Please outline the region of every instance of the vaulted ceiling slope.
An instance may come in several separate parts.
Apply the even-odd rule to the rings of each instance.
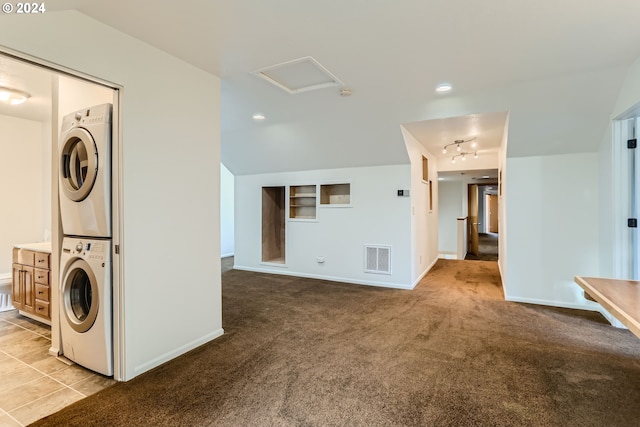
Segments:
[[[222,78],[222,159],[234,174],[408,163],[400,128],[401,123],[471,114],[510,111],[509,157],[593,151],[604,135],[608,118],[626,69],[640,54],[640,2],[636,0],[589,2],[582,0],[541,0],[537,1],[491,0],[472,2],[465,0],[335,0],[313,1],[285,0],[184,0],[175,4],[150,0],[49,0],[48,10],[73,8]],[[340,98],[337,87],[291,95],[254,76],[252,70],[311,55],[352,89],[354,95]],[[455,89],[446,96],[435,95],[434,86],[443,81],[451,82]],[[250,117],[258,111],[266,115],[264,122],[254,123]]]

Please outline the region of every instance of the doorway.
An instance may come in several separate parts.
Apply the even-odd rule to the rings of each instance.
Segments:
[[[484,183],[480,184],[468,184],[468,250],[464,260],[473,260],[498,261],[498,214],[499,208],[498,204],[497,183]]]
[[[62,236],[59,213],[58,184],[59,165],[58,158],[58,141],[62,119],[66,115],[90,106],[106,103],[113,104],[111,159],[112,181],[111,185],[113,241],[120,243],[119,215],[120,149],[120,88],[82,75],[59,69],[55,66],[31,57],[0,48],[0,85],[10,87],[26,94],[26,101],[21,104],[11,105],[0,102],[1,131],[11,133],[10,137],[0,137],[0,159],[16,163],[17,158],[23,163],[21,167],[1,168],[0,174],[6,172],[10,175],[1,179],[0,192],[11,204],[0,215],[0,275],[11,267],[12,247],[17,244],[50,242],[50,268],[43,288],[41,283],[38,295],[46,295],[50,317],[51,342],[47,352],[54,357],[61,354],[59,307],[59,265]],[[119,312],[120,267],[116,259],[113,264],[114,312]],[[120,349],[118,332],[115,328],[114,338],[116,355]],[[23,151],[27,146],[31,146],[29,153]],[[18,220],[25,222],[17,228]],[[11,191],[14,196],[6,197]]]
[[[613,158],[612,167],[614,173],[613,180],[613,234],[614,238],[612,242],[613,247],[612,256],[614,278],[636,280],[640,280],[640,236],[638,230],[638,221],[640,213],[640,197],[638,193],[640,189],[640,147],[638,147],[638,133],[640,129],[640,103],[614,122]]]
[[[281,264],[285,264],[286,233],[285,228],[286,224],[285,219],[285,186],[280,186],[276,187],[262,187],[262,262]]]

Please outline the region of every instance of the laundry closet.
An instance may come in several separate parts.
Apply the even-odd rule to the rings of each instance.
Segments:
[[[60,309],[59,284],[62,235],[60,225],[58,190],[58,169],[62,166],[57,146],[64,117],[91,106],[108,106],[110,115],[116,92],[112,89],[0,55],[0,93],[3,87],[12,88],[27,95],[26,101],[20,104],[0,103],[0,196],[7,202],[0,212],[0,311],[18,310],[19,314],[47,325],[53,325],[51,355],[63,351],[58,332],[58,320],[64,311]],[[83,159],[72,158],[79,165],[83,165],[84,169],[75,171],[77,177],[83,180],[88,172],[93,154]],[[113,357],[111,331],[108,340],[109,358]],[[101,371],[106,375],[113,375],[113,366],[111,361],[109,368]],[[105,166],[111,172],[110,156]],[[104,208],[110,214],[111,205]],[[88,113],[82,120],[90,120]],[[91,297],[90,292],[82,297]],[[97,245],[96,250],[103,246]]]

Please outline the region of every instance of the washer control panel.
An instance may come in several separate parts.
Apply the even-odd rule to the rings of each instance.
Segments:
[[[107,242],[98,241],[88,242],[77,241],[76,243],[71,245],[68,247],[63,247],[63,252],[68,253],[75,255],[80,255],[84,258],[90,260],[101,261],[105,261],[105,252],[108,246]]]

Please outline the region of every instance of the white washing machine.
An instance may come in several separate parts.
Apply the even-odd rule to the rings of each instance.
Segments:
[[[62,349],[64,356],[80,365],[106,376],[113,376],[113,339],[111,240],[69,237],[65,237],[62,244],[60,278],[60,317]]]
[[[111,128],[112,104],[103,104],[74,112],[65,116],[62,123],[59,145],[60,173],[59,183],[60,193],[60,209],[63,232],[66,235],[100,237],[111,237]]]

